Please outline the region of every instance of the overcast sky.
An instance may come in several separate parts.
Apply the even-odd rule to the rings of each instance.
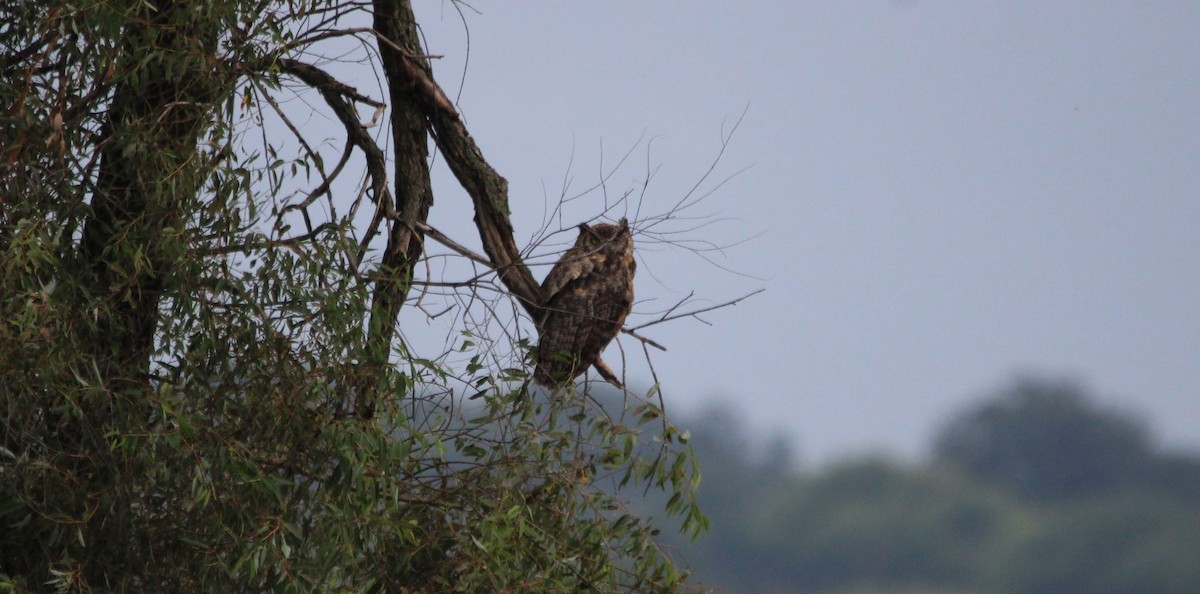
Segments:
[[[463,22],[450,2],[417,2],[439,80],[458,100],[466,122],[491,163],[508,179],[519,239],[529,237],[569,180],[571,192],[591,186],[631,148],[631,160],[608,180],[609,200],[645,182],[647,167],[659,169],[640,201],[643,213],[663,213],[701,179],[735,120],[747,112],[703,190],[715,191],[691,212],[732,218],[688,235],[721,244],[752,238],[716,257],[734,275],[687,252],[648,241],[640,242],[637,323],[690,292],[715,303],[765,287],[767,291],[740,305],[704,316],[712,325],[686,320],[645,330],[670,349],[654,359],[670,408],[683,411],[712,398],[728,401],[757,429],[786,431],[808,464],[869,450],[919,456],[946,416],[1024,372],[1078,379],[1108,402],[1142,414],[1170,445],[1200,449],[1200,11],[1197,2],[1020,1],[672,2],[474,1]],[[444,176],[431,221],[465,240],[471,235],[467,199]],[[605,208],[602,194],[594,192],[573,203],[567,217],[590,217]],[[629,373],[650,383],[645,367],[630,360]],[[639,346],[626,336],[622,341],[632,358]]]

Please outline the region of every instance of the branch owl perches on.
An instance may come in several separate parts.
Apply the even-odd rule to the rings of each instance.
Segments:
[[[580,231],[575,243],[554,266],[541,285],[539,297],[544,313],[539,326],[539,340],[534,380],[547,387],[562,387],[594,365],[604,378],[618,385],[619,381],[598,356],[620,331],[633,303],[633,278],[636,266],[633,256],[633,241],[626,218],[617,224],[579,225]]]

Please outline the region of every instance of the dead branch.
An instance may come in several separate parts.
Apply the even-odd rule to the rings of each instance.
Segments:
[[[414,39],[410,8],[405,0],[376,0],[376,23],[371,32],[377,37],[393,105],[414,109],[420,114],[421,126],[432,135],[449,167],[473,202],[476,226],[486,255],[478,254],[425,223],[430,200],[397,200],[397,208],[392,208],[386,186],[383,155],[360,122],[347,99],[380,106],[315,67],[292,60],[283,61],[284,70],[320,90],[357,145],[368,154],[368,167],[378,208],[361,247],[365,247],[384,220],[390,223],[388,254],[420,254],[422,239],[427,236],[473,262],[489,267],[536,323],[543,317],[539,287],[516,245],[510,214],[507,182],[486,160],[449,97],[433,78],[427,59]],[[665,352],[666,348],[637,331],[671,320],[688,317],[737,304],[762,290],[720,304],[677,313],[677,309],[688,302],[690,295],[653,321],[621,330],[648,346]],[[416,123],[393,112],[393,129],[399,149],[402,144],[400,134],[414,134],[416,129],[398,130],[400,122],[409,127]],[[621,387],[619,379],[601,359],[593,365],[604,380]],[[693,188],[663,219],[692,204],[697,188]]]
[[[448,97],[432,77],[427,67],[415,57],[405,55],[401,68],[397,68],[397,75],[404,77],[407,88],[415,90],[421,98],[420,102],[438,148],[446,158],[448,166],[471,198],[475,209],[475,222],[491,267],[496,270],[501,280],[535,321],[541,317],[538,284],[523,261],[515,241],[510,216],[507,181],[488,163]]]
[[[379,204],[390,204],[391,193],[388,188],[386,162],[384,154],[360,120],[357,111],[347,98],[376,107],[377,113],[385,107],[383,103],[361,94],[351,87],[339,81],[318,67],[296,60],[284,58],[279,61],[281,71],[293,76],[317,90],[325,100],[347,132],[348,141],[362,150],[365,154],[367,170],[375,200]]]
[[[651,346],[661,351],[666,352],[667,348],[653,340],[638,333],[637,333],[635,329],[627,328],[622,328],[620,332],[630,335],[644,344]]]
[[[431,226],[423,222],[417,224],[417,229],[430,238],[459,254],[475,262],[493,269],[493,263],[487,258],[454,241],[444,234]]]
[[[647,323],[632,328],[630,334],[632,332],[673,320],[688,317],[693,317],[697,319],[699,314],[714,310],[736,305],[741,302],[766,290],[761,288],[740,297],[714,305],[694,310],[683,312],[671,315],[675,310],[687,300],[687,298],[678,303],[657,319]]]

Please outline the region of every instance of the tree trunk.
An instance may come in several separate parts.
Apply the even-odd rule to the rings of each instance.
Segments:
[[[74,395],[60,395],[70,407],[47,406],[46,421],[51,427],[64,475],[86,504],[80,512],[79,555],[88,584],[98,587],[135,583],[151,562],[153,544],[134,507],[153,504],[140,500],[148,468],[145,457],[135,457],[119,445],[127,436],[145,433],[154,409],[150,375],[162,301],[172,291],[174,269],[187,248],[183,227],[206,174],[198,159],[198,140],[213,112],[213,102],[223,88],[215,56],[217,30],[211,14],[184,3],[164,1],[143,4],[123,33],[125,46],[98,145],[100,165],[73,272],[79,277],[75,337],[80,353],[75,373],[89,387]]]
[[[205,13],[187,9],[184,5],[163,0],[142,5],[139,16],[125,33],[126,50],[118,71],[124,75],[115,90],[99,144],[101,165],[78,255],[82,273],[89,275],[91,290],[84,298],[85,313],[94,312],[96,320],[87,344],[92,345],[103,385],[115,394],[143,385],[149,369],[159,315],[158,307],[171,282],[172,269],[186,247],[180,227],[188,204],[195,202],[203,173],[196,165],[198,137],[208,120],[218,83],[215,74],[216,27],[201,20]]]
[[[409,55],[416,56],[421,53],[415,18],[409,2],[400,0],[374,0],[374,29],[384,40],[377,45],[390,96],[391,122],[395,160],[394,205],[381,205],[390,216],[385,224],[388,231],[386,245],[375,284],[367,337],[367,373],[358,391],[357,413],[368,418],[373,415],[380,385],[375,380],[380,374],[372,371],[388,364],[398,315],[411,287],[414,268],[422,253],[424,237],[417,228],[426,221],[433,199],[428,160],[429,155],[426,122],[404,73]],[[428,69],[428,64],[422,60],[421,68]]]

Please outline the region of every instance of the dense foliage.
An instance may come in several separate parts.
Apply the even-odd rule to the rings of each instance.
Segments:
[[[896,593],[957,594],[1090,592],[1184,594],[1200,591],[1200,490],[1200,458],[1159,451],[1148,433],[1125,415],[1098,407],[1079,387],[1057,382],[1022,381],[952,420],[937,439],[933,461],[909,466],[880,459],[850,460],[810,474],[793,469],[779,447],[759,455],[727,411],[711,410],[692,423],[695,446],[706,464],[700,499],[713,524],[710,534],[694,543],[679,542],[700,580],[728,592]],[[1012,472],[1014,468],[1041,469],[1031,474]]]
[[[514,255],[503,180],[488,167],[431,77],[408,1],[102,1],[6,2],[0,17],[0,468],[0,587],[25,592],[492,591],[668,590],[684,577],[652,540],[653,529],[612,494],[618,482],[665,490],[690,531],[704,525],[691,497],[698,477],[687,448],[653,401],[629,393],[618,411],[601,411],[579,390],[549,396],[528,388],[529,319],[516,312],[494,336],[485,324],[463,328],[445,351],[416,352],[397,330],[424,253],[424,219],[431,204],[429,130],[476,202],[474,213],[493,267],[460,286],[467,307],[537,311],[527,298],[533,279]],[[391,152],[385,155],[354,106],[385,109],[313,64],[330,40],[355,40],[387,95]],[[300,95],[300,104],[345,127],[345,148],[335,165],[290,120],[281,98]],[[342,20],[366,11],[371,27],[348,26]],[[348,184],[337,176],[355,169],[368,173]]]

